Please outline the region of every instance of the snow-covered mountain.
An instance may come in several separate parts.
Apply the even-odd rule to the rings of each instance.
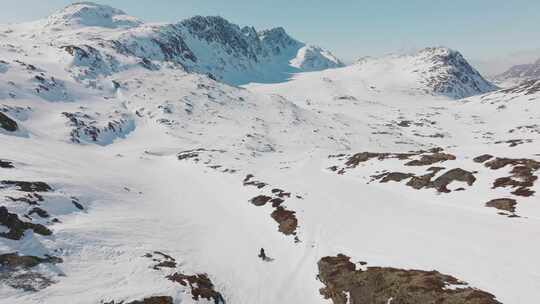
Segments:
[[[419,73],[423,83],[435,93],[445,95],[454,98],[461,98],[484,93],[495,90],[496,87],[483,78],[464,58],[459,52],[446,48],[437,47],[439,48],[426,48],[413,55],[411,59],[419,63],[418,69],[413,70],[413,73]]]
[[[258,31],[251,27],[240,27],[220,17],[206,17],[198,16],[173,24],[148,24],[126,14],[120,10],[87,2],[73,4],[54,14],[42,22],[41,37],[48,37],[58,48],[63,48],[71,54],[76,65],[93,68],[90,74],[107,74],[120,71],[133,62],[122,62],[121,57],[135,57],[145,65],[152,66],[152,62],[177,64],[190,71],[205,73],[231,84],[241,84],[255,81],[260,82],[273,82],[285,80],[294,72],[311,71],[343,66],[342,62],[326,50],[300,42],[290,37],[283,28]]]
[[[495,86],[483,78],[465,59],[458,51],[443,47],[430,47],[418,51],[414,53],[402,55],[391,55],[380,58],[365,58],[357,61],[355,68],[359,73],[380,74],[384,73],[388,75],[385,83],[380,85],[391,87],[402,87],[414,89],[418,92],[436,95],[442,95],[457,99],[480,94],[495,90]]]
[[[506,71],[494,77],[494,80],[502,86],[505,87],[509,87],[520,84],[525,81],[540,79],[540,59],[539,59],[533,63],[527,64],[522,64],[513,66]]]
[[[125,27],[135,27],[141,25],[143,22],[134,17],[127,15],[124,11],[105,5],[101,5],[91,2],[80,2],[70,5],[48,17],[45,27],[60,30],[64,28],[81,27],[85,27],[90,26],[112,28]]]
[[[376,58],[372,57],[365,57],[346,67],[322,71],[321,73],[307,73],[296,75],[292,81],[276,85],[283,87],[303,87],[305,91],[295,90],[285,90],[289,92],[298,92],[300,96],[288,96],[294,98],[308,97],[312,101],[324,99],[339,99],[347,96],[358,99],[365,98],[375,95],[393,93],[400,95],[425,96],[439,96],[454,99],[459,99],[496,90],[498,88],[486,80],[473,68],[469,64],[459,52],[447,48],[440,47],[436,48],[426,48],[412,54],[398,55],[390,55]],[[274,86],[268,86],[270,92]]]
[[[0,26],[0,295],[0,304],[57,303],[106,304],[281,303],[404,303],[491,304],[534,303],[539,297],[540,205],[538,201],[540,162],[537,152],[540,138],[540,82],[530,81],[513,88],[495,91],[456,51],[434,47],[414,54],[366,59],[345,68],[327,51],[292,40],[281,28],[259,32],[251,28],[240,28],[219,17],[196,17],[173,24],[148,24],[110,7],[84,2],[69,6],[46,19],[30,23]]]

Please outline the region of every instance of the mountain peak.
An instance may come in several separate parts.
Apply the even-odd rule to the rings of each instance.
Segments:
[[[341,61],[329,51],[328,51],[317,46],[307,45],[298,50],[297,57],[291,60],[291,65],[305,71],[315,71],[339,67],[343,67],[344,65],[342,61]]]
[[[422,49],[417,52],[420,53],[425,53],[437,55],[449,55],[459,53],[459,52],[453,49],[443,46],[434,46],[430,47],[427,47]]]
[[[142,22],[136,18],[128,15],[122,10],[111,7],[112,6],[98,4],[91,2],[77,2],[67,6],[59,11],[48,17],[46,27],[78,27],[93,26],[110,28],[127,27],[133,27],[142,24]]]
[[[409,85],[415,86],[421,84],[418,88],[423,92],[435,95],[443,95],[455,99],[459,99],[495,90],[498,88],[488,81],[475,69],[471,66],[459,51],[446,47],[428,47],[412,52],[397,54],[391,54],[381,58],[363,57],[356,62],[355,66],[370,70],[376,70],[387,69],[384,73],[409,74],[404,83],[409,82]],[[391,85],[395,87],[395,82],[391,80]]]
[[[472,67],[460,52],[450,48],[444,47],[428,47],[417,52],[416,56],[422,64],[427,64],[428,66],[425,72],[426,78],[425,82],[434,92],[456,98],[462,98],[491,91],[497,88],[483,77],[477,70]]]
[[[300,44],[300,43],[288,35],[283,27],[276,27],[274,28],[260,31],[258,34],[261,40],[264,44],[273,45],[277,45],[286,46],[296,44]]]
[[[457,62],[461,62],[462,63],[466,61],[462,54],[458,51],[447,47],[437,46],[439,47],[427,47],[422,49],[418,51],[415,55],[430,60],[434,63],[453,64]]]

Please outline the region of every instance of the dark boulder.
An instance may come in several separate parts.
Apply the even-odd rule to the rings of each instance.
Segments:
[[[30,229],[36,233],[42,235],[47,236],[52,234],[52,231],[40,224],[36,224],[27,222],[24,222],[20,220],[17,214],[12,213],[8,212],[7,208],[3,206],[0,206],[0,225],[6,226],[9,230],[8,232],[4,232],[0,233],[0,237],[2,237],[14,240],[20,240],[24,235],[25,230]]]
[[[10,132],[14,132],[18,130],[18,126],[16,122],[6,115],[4,113],[0,112],[0,128]]]

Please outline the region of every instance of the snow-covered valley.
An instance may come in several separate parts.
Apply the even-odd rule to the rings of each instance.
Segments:
[[[147,24],[116,9],[87,2],[71,5],[41,21],[0,26],[0,284],[0,303],[322,303],[437,303],[452,304],[535,303],[540,296],[540,182],[540,82],[532,80],[508,89],[499,89],[474,70],[459,52],[445,48],[429,48],[408,55],[365,58],[347,67],[327,50],[292,39],[282,28],[263,31],[239,27],[220,17],[196,17],[173,24]]]

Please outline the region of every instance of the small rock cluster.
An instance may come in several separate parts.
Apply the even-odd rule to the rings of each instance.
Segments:
[[[297,235],[298,221],[295,211],[288,210],[283,204],[285,200],[291,198],[291,193],[278,188],[273,188],[268,196],[262,194],[254,197],[249,200],[250,203],[258,207],[264,206],[269,202],[274,210],[271,214],[271,217],[279,224],[278,231],[286,235],[295,235],[295,242],[299,242]],[[269,184],[254,179],[253,174],[248,174],[243,181],[244,186],[253,186],[259,189],[265,188]],[[296,198],[300,198],[302,197],[297,195]]]

